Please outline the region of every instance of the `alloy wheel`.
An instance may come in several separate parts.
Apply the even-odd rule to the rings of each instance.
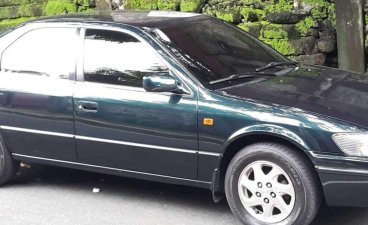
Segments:
[[[277,223],[286,219],[291,213],[295,204],[295,189],[288,174],[280,167],[272,162],[264,161],[256,161],[246,167],[240,175],[238,182],[238,191],[240,199],[247,212],[251,214],[255,218],[266,223]]]

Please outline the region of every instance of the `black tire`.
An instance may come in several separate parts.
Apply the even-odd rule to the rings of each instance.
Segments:
[[[273,143],[255,143],[244,148],[235,155],[231,161],[226,172],[225,183],[225,192],[230,207],[232,211],[244,224],[249,225],[309,225],[315,217],[319,209],[321,201],[321,195],[319,183],[313,171],[313,167],[306,161],[301,152],[281,144]],[[286,219],[272,223],[259,220],[249,213],[243,205],[239,195],[238,186],[239,177],[247,166],[260,161],[271,162],[284,170],[289,177],[295,190],[295,200],[293,209]]]
[[[19,163],[18,163],[12,159],[11,155],[7,149],[5,144],[3,140],[0,135],[0,185],[2,185],[10,181],[15,175],[18,170],[19,166]]]

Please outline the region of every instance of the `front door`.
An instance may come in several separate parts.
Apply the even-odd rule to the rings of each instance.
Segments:
[[[142,174],[155,177],[197,179],[197,100],[191,95],[179,95],[171,93],[148,93],[142,87],[142,76],[169,72],[168,67],[147,43],[125,32],[93,29],[87,29],[85,33],[84,48],[84,81],[77,82],[75,97],[76,139],[79,162],[115,169],[120,169],[133,175]]]

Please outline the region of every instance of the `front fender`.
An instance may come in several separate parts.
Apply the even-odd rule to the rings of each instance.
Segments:
[[[256,124],[258,125],[254,125],[247,127],[242,128],[233,133],[230,137],[226,140],[224,148],[225,150],[234,141],[247,136],[256,135],[261,135],[263,134],[277,137],[293,143],[305,151],[309,151],[311,150],[309,146],[303,141],[303,139],[293,132],[283,127],[275,125],[269,124]]]

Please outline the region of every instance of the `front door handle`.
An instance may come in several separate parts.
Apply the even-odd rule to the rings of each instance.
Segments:
[[[98,103],[94,102],[86,101],[78,101],[78,109],[79,111],[90,112],[97,112],[98,110]]]

